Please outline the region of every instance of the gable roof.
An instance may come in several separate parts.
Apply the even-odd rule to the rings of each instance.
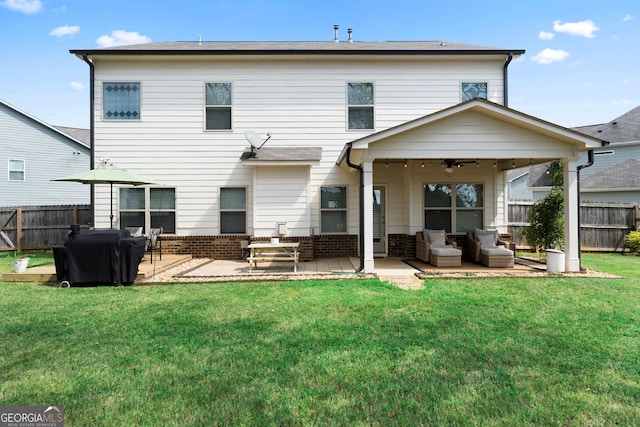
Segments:
[[[573,128],[574,130],[609,141],[611,143],[615,143],[636,141],[640,141],[640,106],[631,110],[607,123],[594,125],[582,126]]]
[[[512,55],[514,59],[526,52],[520,49],[503,49],[452,42],[434,41],[401,41],[367,42],[295,41],[225,41],[178,41],[176,42],[159,42],[95,49],[73,49],[69,52],[80,57],[85,54],[90,55],[222,55],[248,55],[252,54],[269,55],[290,55],[294,54],[317,55],[352,55],[356,54],[381,55]]]
[[[628,159],[601,171],[593,174],[585,178],[581,181],[581,190],[608,189],[606,190],[625,189],[640,189],[640,161],[636,159]]]
[[[35,117],[23,111],[0,99],[0,105],[3,105],[8,108],[36,123],[47,128],[60,135],[88,149],[89,149],[89,130],[61,127],[54,127]]]
[[[583,144],[588,148],[602,146],[603,141],[599,139],[540,119],[484,99],[476,98],[422,117],[418,118],[347,143],[339,156],[337,163],[341,164],[345,158],[348,147],[364,149],[373,143],[462,113],[469,111],[477,112],[489,117],[498,119],[555,139],[572,144]]]

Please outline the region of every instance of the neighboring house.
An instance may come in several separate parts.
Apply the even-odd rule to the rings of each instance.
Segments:
[[[460,235],[477,227],[495,227],[506,232],[508,206],[506,170],[559,159],[565,162],[566,198],[566,270],[579,270],[575,159],[580,151],[600,147],[603,141],[507,108],[507,69],[511,60],[523,54],[523,50],[490,48],[446,42],[164,42],[139,45],[70,51],[90,65],[95,159],[108,158],[115,164],[162,184],[138,188],[117,185],[115,226],[165,227],[164,250],[221,258],[240,257],[240,240],[252,239],[265,240],[274,235],[301,243],[302,259],[333,256],[360,256],[360,271],[374,272],[374,256],[414,257],[416,233],[428,227]],[[95,220],[98,227],[109,227],[109,187],[96,185]],[[259,134],[248,137],[256,146],[268,139],[262,148],[252,150],[244,135],[248,130]]]
[[[5,102],[0,99],[0,206],[5,207],[45,205],[70,205],[90,203],[90,187],[79,184],[66,182],[51,182],[52,179],[89,169],[90,159],[89,130],[51,126]]]
[[[640,203],[640,182],[638,178],[637,162],[640,161],[640,107],[637,107],[607,123],[573,128],[573,130],[607,141],[608,145],[594,150],[594,165],[581,169],[580,176],[581,202]],[[552,185],[546,178],[547,165],[535,165],[530,168],[526,168],[518,172],[526,174],[527,178],[526,189],[530,190],[532,200],[541,200],[549,191]],[[578,164],[588,164],[587,154],[582,152]],[[526,194],[517,189],[519,182],[513,182],[513,194]],[[511,201],[522,200],[515,197],[510,197]]]

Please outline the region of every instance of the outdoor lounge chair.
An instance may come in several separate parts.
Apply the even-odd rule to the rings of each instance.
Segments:
[[[515,244],[502,240],[499,235],[497,230],[474,229],[476,230],[467,232],[467,253],[470,260],[476,263],[480,263],[488,267],[505,267],[510,268],[514,266],[515,250]]]
[[[430,263],[436,267],[455,266],[461,266],[461,261],[462,251],[458,249],[455,241],[448,239],[444,230],[430,230],[426,229],[416,233],[416,258],[425,262]]]
[[[150,262],[153,263],[153,252],[157,245],[159,248],[160,261],[162,258],[162,245],[160,237],[163,231],[163,226],[158,228],[151,228],[145,242],[145,252],[150,252]]]

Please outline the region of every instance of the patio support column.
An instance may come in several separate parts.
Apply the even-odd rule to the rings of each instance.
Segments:
[[[364,224],[364,236],[360,236],[364,238],[364,273],[373,273],[375,270],[374,266],[373,233],[373,165],[372,161],[362,161],[363,173]]]
[[[565,272],[576,272],[580,271],[579,237],[579,222],[578,189],[577,158],[570,158],[568,159],[563,159],[564,215],[565,267]]]

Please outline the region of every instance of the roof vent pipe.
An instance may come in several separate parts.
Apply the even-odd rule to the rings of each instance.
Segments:
[[[338,35],[339,25],[335,24],[334,27],[334,41],[335,43],[339,43],[339,39]]]
[[[352,28],[348,28],[347,33],[348,31],[348,41],[349,43],[353,43],[352,34],[353,31]]]

